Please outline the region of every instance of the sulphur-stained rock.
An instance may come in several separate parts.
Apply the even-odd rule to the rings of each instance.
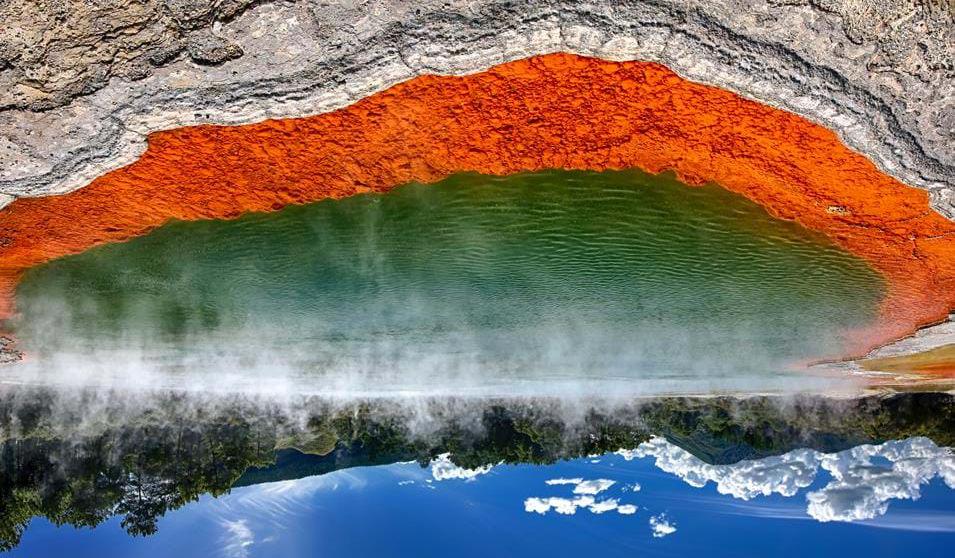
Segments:
[[[0,194],[37,197],[82,187],[106,171],[131,162],[142,153],[148,132],[200,123],[249,123],[267,118],[310,115],[340,108],[394,84],[423,73],[464,74],[530,55],[560,51],[619,60],[645,60],[663,63],[684,77],[717,86],[802,115],[833,129],[845,143],[903,182],[930,190],[935,210],[955,218],[949,192],[955,183],[955,146],[946,123],[953,101],[955,34],[951,5],[943,0],[644,0],[640,2],[545,0],[524,3],[499,0],[410,2],[397,0],[279,2],[243,0],[81,0],[66,2],[11,0],[0,5],[0,137]]]

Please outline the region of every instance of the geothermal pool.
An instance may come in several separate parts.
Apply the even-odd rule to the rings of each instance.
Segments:
[[[171,222],[141,238],[101,246],[30,269],[17,289],[18,318],[11,325],[30,358],[18,368],[0,371],[7,381],[241,390],[287,390],[352,395],[470,393],[686,393],[837,388],[853,384],[851,379],[813,376],[803,369],[811,361],[841,356],[853,331],[872,323],[885,290],[882,278],[864,262],[797,224],[774,218],[756,204],[713,185],[689,188],[668,175],[653,176],[635,170],[595,172],[553,170],[500,177],[460,173],[434,185],[408,184],[385,194],[368,194],[246,215],[231,221]]]
[[[952,149],[955,3],[938,0],[718,0],[462,2],[211,0],[0,1],[0,395],[0,558],[207,558],[688,557],[951,557],[955,541],[955,153]]]
[[[173,221],[132,240],[102,245],[31,268],[16,287],[17,315],[8,324],[28,358],[0,371],[0,550],[16,556],[56,553],[98,557],[104,546],[121,555],[196,554],[246,557],[321,553],[339,556],[444,556],[468,540],[466,555],[494,554],[503,545],[523,554],[589,552],[596,539],[607,556],[768,553],[830,555],[933,550],[950,544],[953,535],[955,398],[949,393],[874,393],[865,378],[807,367],[814,361],[844,357],[859,333],[879,322],[888,282],[865,261],[796,223],[775,218],[757,204],[715,185],[689,187],[671,176],[632,171],[549,171],[499,176],[464,173],[443,180],[219,220]],[[421,531],[438,533],[436,542],[421,546]]]

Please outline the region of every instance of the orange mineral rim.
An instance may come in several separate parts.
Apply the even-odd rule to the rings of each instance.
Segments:
[[[899,182],[844,145],[832,131],[801,117],[718,88],[687,81],[658,63],[616,62],[558,53],[503,64],[470,76],[419,76],[331,113],[238,126],[194,126],[150,134],[147,151],[136,162],[95,179],[90,185],[65,195],[17,200],[0,212],[0,320],[15,313],[14,289],[24,271],[45,261],[147,233],[169,220],[228,219],[249,211],[273,211],[284,206],[372,191],[380,193],[407,182],[435,182],[461,170],[499,175],[552,168],[594,170],[637,168],[653,174],[672,169],[687,185],[714,182],[765,207],[773,215],[827,235],[838,246],[864,259],[886,279],[887,289],[876,323],[853,334],[845,356],[854,358],[925,325],[942,320],[955,305],[955,224],[930,209],[928,193]]]

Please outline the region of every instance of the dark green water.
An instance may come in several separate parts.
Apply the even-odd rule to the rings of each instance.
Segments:
[[[103,362],[174,365],[215,372],[216,367],[303,380],[321,378],[325,385],[389,387],[464,379],[473,384],[527,380],[630,380],[677,387],[724,377],[727,386],[784,374],[788,363],[838,354],[845,329],[871,321],[884,288],[879,277],[863,262],[797,225],[771,218],[758,206],[712,185],[694,190],[666,177],[653,177],[634,171],[596,173],[551,171],[498,178],[466,173],[432,186],[411,184],[384,195],[368,195],[249,215],[234,221],[171,223],[146,236],[55,261],[30,271],[17,292],[21,317],[14,325],[26,348],[40,356],[93,353]]]

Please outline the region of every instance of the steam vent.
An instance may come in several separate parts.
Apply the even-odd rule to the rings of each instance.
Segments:
[[[952,0],[451,0],[0,0],[0,556],[359,557],[638,555],[681,556],[949,556],[955,542],[955,6]]]

